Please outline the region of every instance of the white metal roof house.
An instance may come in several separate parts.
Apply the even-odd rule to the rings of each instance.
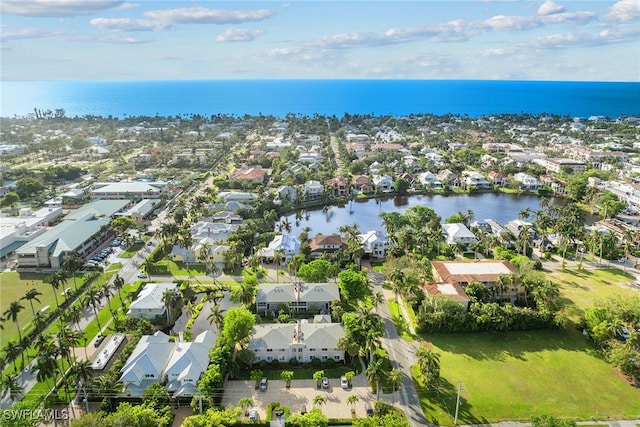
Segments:
[[[171,343],[168,336],[160,331],[152,335],[142,337],[121,371],[120,379],[125,385],[128,395],[135,396],[141,396],[148,387],[155,383],[166,383],[166,388],[173,397],[186,397],[193,396],[197,387],[198,380],[209,364],[209,352],[215,343],[217,336],[211,331],[204,331],[191,342],[176,341]]]
[[[385,233],[375,230],[371,230],[359,235],[365,255],[367,255],[372,258],[385,258],[387,249],[390,247],[390,243]]]
[[[300,312],[304,312],[313,307],[323,313],[329,313],[331,302],[340,299],[339,289],[336,283],[307,283],[295,282],[293,283],[282,283],[278,284],[264,283],[259,285],[256,297],[256,302],[257,312],[271,313],[276,316],[278,308],[290,302],[291,309]]]
[[[247,348],[255,354],[256,362],[264,361],[271,362],[275,360],[282,362],[287,362],[293,358],[297,359],[301,363],[311,362],[315,358],[325,361],[329,359],[339,362],[344,360],[344,351],[337,349],[337,341],[344,335],[344,330],[342,325],[338,323],[308,323],[305,319],[293,324],[259,324],[254,327],[252,338]]]
[[[446,236],[447,243],[451,245],[460,243],[461,244],[468,245],[477,242],[478,238],[467,228],[465,224],[459,223],[455,223],[451,224],[443,224],[443,230]]]
[[[173,283],[150,283],[145,285],[143,289],[139,293],[135,301],[130,306],[127,315],[131,317],[140,318],[144,317],[151,320],[159,316],[165,316],[166,312],[166,307],[163,299],[163,295],[166,290],[177,291],[177,284]]]
[[[276,235],[266,248],[263,248],[258,251],[258,257],[269,259],[273,259],[277,250],[281,252],[281,257],[286,260],[290,259],[300,251],[300,243],[297,238],[295,238],[287,234],[283,235]]]

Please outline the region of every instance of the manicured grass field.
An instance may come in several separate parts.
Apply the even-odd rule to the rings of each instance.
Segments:
[[[429,340],[440,357],[442,383],[436,392],[420,389],[423,410],[429,421],[436,419],[439,424],[452,425],[458,384],[462,384],[459,424],[471,424],[493,422],[504,420],[527,420],[536,415],[550,414],[558,417],[588,420],[591,416],[603,418],[610,415],[611,419],[636,418],[640,413],[640,389],[634,388],[610,365],[597,355],[586,338],[576,331],[536,331],[495,334],[448,334],[429,336]]]
[[[44,274],[35,273],[4,272],[0,274],[0,314],[4,313],[13,301],[20,300],[28,290],[35,288],[44,295],[37,297],[41,302],[33,301],[34,310],[37,311],[46,306],[50,306],[52,310],[56,305],[52,287],[47,283],[43,282]],[[7,320],[3,323],[4,329],[0,331],[0,347],[10,340],[18,340],[17,330],[14,322]],[[33,316],[29,302],[23,299],[20,303],[25,308],[18,314],[18,321],[23,333],[23,335]],[[60,295],[66,287],[73,287],[73,283],[70,279],[62,288],[57,290],[58,297],[58,301],[62,302],[64,297]],[[79,278],[76,279],[80,285]]]
[[[635,279],[633,276],[617,268],[601,268],[603,269],[587,270],[578,271],[574,269],[556,272],[549,278],[560,285],[561,297],[567,310],[567,314],[572,322],[579,322],[586,309],[593,307],[595,302],[604,300],[619,296],[630,296],[639,294],[631,288],[620,286],[619,283],[627,283]]]

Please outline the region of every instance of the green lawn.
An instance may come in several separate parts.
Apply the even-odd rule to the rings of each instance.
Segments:
[[[37,298],[41,301],[39,302],[34,300],[33,303],[34,310],[37,311],[46,306],[50,306],[52,310],[56,305],[52,287],[43,281],[43,274],[35,273],[4,272],[0,274],[0,287],[1,291],[0,304],[0,314],[5,312],[11,303],[21,299],[28,290],[35,288],[43,294]],[[3,322],[4,330],[0,330],[0,347],[10,340],[18,340],[17,329],[14,322],[10,321]],[[25,308],[18,314],[18,322],[24,335],[33,316],[29,302],[25,300],[19,302]],[[61,302],[65,299],[60,294],[68,287],[73,288],[73,280],[69,279],[65,285],[56,291],[58,295],[58,301]],[[82,282],[80,276],[76,278],[79,287]]]
[[[560,284],[561,296],[567,310],[567,314],[572,322],[579,322],[586,309],[593,307],[596,301],[605,300],[617,296],[627,296],[636,295],[635,291],[629,288],[620,286],[619,283],[630,282],[634,277],[618,268],[601,268],[603,269],[577,271],[573,269],[554,273],[550,279]]]
[[[532,416],[545,414],[587,420],[592,416],[609,416],[613,419],[636,418],[640,412],[640,390],[632,387],[612,366],[598,357],[587,340],[578,331],[531,331],[496,334],[448,334],[430,336],[429,340],[440,355],[442,381],[437,392],[429,392],[419,388],[423,409],[428,420],[436,418],[438,423],[452,426],[458,384],[462,383],[459,423],[466,424],[494,422],[504,420],[529,420]]]

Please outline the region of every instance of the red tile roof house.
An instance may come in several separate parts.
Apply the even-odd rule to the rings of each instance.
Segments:
[[[434,282],[439,283],[459,284],[463,289],[471,283],[479,283],[490,289],[496,287],[501,276],[519,272],[511,262],[499,260],[494,261],[482,260],[473,260],[471,261],[432,261],[433,275]],[[513,303],[518,298],[523,298],[526,291],[522,285],[514,285],[503,290],[496,295],[496,299],[502,298],[511,300]]]
[[[342,236],[334,234],[328,235],[317,234],[317,235],[309,240],[309,243],[311,251],[310,256],[313,258],[318,258],[324,253],[329,253],[336,252],[341,249],[347,249],[348,247],[347,241]]]
[[[264,183],[267,172],[259,167],[254,167],[246,169],[237,169],[233,171],[229,175],[229,179],[232,180],[255,183]]]

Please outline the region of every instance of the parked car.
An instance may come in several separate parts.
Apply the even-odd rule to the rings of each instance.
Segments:
[[[345,390],[349,388],[349,383],[346,377],[347,376],[341,376],[340,380],[340,384],[343,389],[345,389]]]
[[[260,391],[266,391],[268,386],[268,381],[266,377],[263,377],[260,382]]]
[[[373,408],[371,404],[368,402],[366,402],[365,405],[365,411],[367,416],[373,416],[374,414]]]
[[[625,326],[621,326],[618,330],[617,333],[618,337],[622,340],[625,341],[629,339],[630,337],[630,333],[629,329]]]
[[[105,338],[106,337],[101,335],[97,337],[94,342],[94,347],[99,347],[102,342],[103,342]]]
[[[329,381],[327,377],[322,377],[321,382],[323,390],[324,389],[328,389],[329,387]]]
[[[148,276],[146,274],[142,273],[141,273],[137,275],[137,278],[144,279],[148,278]]]
[[[249,413],[249,420],[252,421],[257,421],[258,417],[258,414],[257,409],[251,409]]]

